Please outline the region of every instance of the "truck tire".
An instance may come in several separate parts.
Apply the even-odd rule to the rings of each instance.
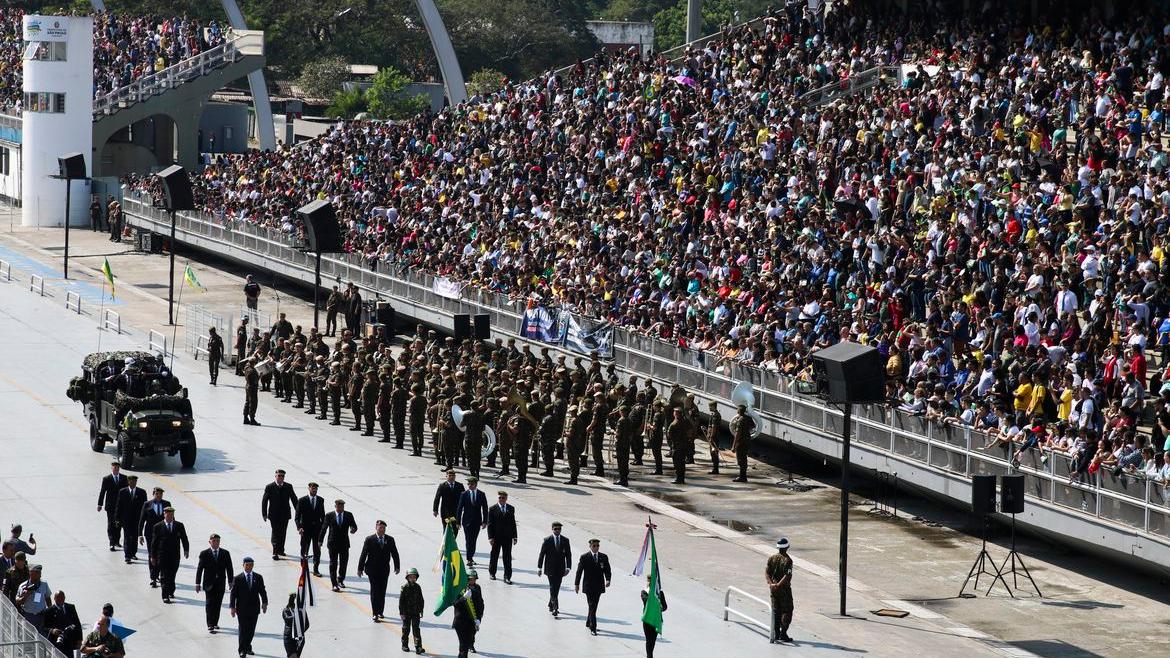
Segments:
[[[131,450],[124,439],[124,437],[120,432],[117,444],[117,451],[120,463],[122,467],[128,470],[133,468],[135,457],[133,450]]]
[[[181,464],[183,468],[193,468],[196,462],[197,454],[197,447],[194,435],[190,435],[188,444],[180,447],[179,453]]]
[[[89,440],[91,449],[95,452],[100,453],[104,452],[105,442],[105,438],[100,432],[95,420],[92,416],[89,420]]]

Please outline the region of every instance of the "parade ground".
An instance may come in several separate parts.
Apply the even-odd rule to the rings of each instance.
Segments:
[[[858,510],[847,616],[837,616],[835,488],[807,480],[815,490],[800,497],[778,493],[779,470],[752,461],[753,485],[739,486],[699,474],[682,488],[636,474],[629,490],[586,476],[578,487],[538,476],[519,486],[485,468],[480,486],[492,502],[498,489],[508,490],[520,524],[513,585],[488,580],[486,535],[476,555],[486,609],[476,647],[483,657],[644,656],[639,578],[632,575],[648,517],[656,524],[662,584],[669,605],[656,656],[906,656],[1151,655],[1162,639],[1129,633],[1129,623],[1165,622],[1165,596],[1155,578],[1140,577],[1105,564],[1096,575],[1079,572],[1095,561],[1063,554],[1025,554],[1047,597],[996,595],[969,600],[955,597],[979,545],[976,539],[946,527],[956,515],[937,510],[939,524],[911,523],[908,513],[880,519]],[[166,331],[166,259],[107,242],[104,235],[74,230],[74,282],[60,281],[59,231],[14,231],[0,238],[0,260],[14,264],[12,280],[0,281],[0,402],[7,452],[0,465],[0,520],[35,533],[46,583],[65,592],[87,625],[109,601],[119,622],[138,631],[126,642],[129,656],[234,656],[235,624],[224,611],[221,634],[206,634],[202,597],[194,592],[195,557],[215,531],[236,562],[251,555],[267,583],[270,610],[261,618],[255,644],[258,656],[282,656],[280,610],[295,585],[300,567],[290,560],[274,562],[259,507],[263,488],[282,467],[300,497],[312,479],[326,500],[344,499],[359,524],[344,593],[330,593],[328,579],[313,579],[316,592],[305,656],[369,656],[398,651],[397,592],[407,569],[417,567],[428,606],[421,631],[428,655],[455,656],[457,644],[449,611],[436,618],[429,613],[440,586],[435,567],[443,536],[430,506],[441,472],[430,460],[316,420],[262,392],[257,427],[241,425],[242,384],[226,367],[217,387],[209,387],[205,363],[178,349],[172,367],[190,392],[200,452],[194,469],[181,469],[176,458],[141,459],[133,470],[143,488],[162,487],[191,538],[191,555],[180,568],[177,605],[163,605],[141,559],[131,566],[106,548],[105,515],[95,510],[99,483],[114,456],[110,446],[103,455],[90,451],[81,407],[64,394],[88,352],[146,348],[148,330]],[[565,579],[559,620],[547,614],[547,582],[536,574],[537,551],[553,520],[561,521],[577,555],[597,536],[614,567],[613,586],[601,599],[599,635],[592,638],[584,627],[585,601]],[[792,645],[768,645],[767,632],[742,621],[723,621],[724,594],[730,585],[765,599],[764,563],[781,533],[793,541],[795,613]],[[402,575],[391,576],[386,623],[371,623],[367,581],[354,575],[361,538],[373,532],[375,519],[385,519],[402,555]],[[240,275],[195,262],[208,294],[186,290],[182,302],[239,308]],[[97,330],[103,283],[95,271],[107,257],[120,280],[115,302],[123,333]],[[294,324],[312,325],[312,307],[286,294],[279,302]],[[749,599],[733,595],[733,606],[765,622],[768,612]],[[83,313],[65,309],[65,290],[81,295]],[[46,297],[29,290],[29,274],[46,277]],[[904,619],[874,615],[882,607],[910,612]],[[263,308],[276,311],[268,289]],[[172,347],[184,343],[181,326]],[[298,544],[290,525],[289,548]]]

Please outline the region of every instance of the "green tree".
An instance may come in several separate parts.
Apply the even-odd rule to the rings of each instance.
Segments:
[[[704,0],[702,11],[703,17],[702,35],[711,34],[730,24],[737,24],[751,20],[763,14],[771,3],[767,0]],[[655,47],[660,51],[675,47],[684,43],[686,34],[686,0],[673,0],[672,4],[653,15],[655,30]]]
[[[471,75],[466,85],[469,96],[490,94],[504,87],[507,82],[506,77],[498,71],[491,69],[480,69]]]
[[[357,114],[367,110],[367,101],[365,92],[355,85],[350,89],[337,91],[332,98],[332,102],[325,111],[327,117],[342,119],[353,119]]]
[[[343,83],[349,79],[350,75],[348,65],[341,56],[332,55],[311,62],[306,65],[297,79],[297,84],[304,93],[313,98],[325,99],[333,97],[342,87]]]
[[[377,118],[385,120],[402,119],[418,114],[430,106],[426,94],[407,95],[405,91],[410,79],[394,67],[387,67],[378,71],[366,93],[369,111]]]

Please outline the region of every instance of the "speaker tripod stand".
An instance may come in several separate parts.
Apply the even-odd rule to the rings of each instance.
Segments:
[[[1039,597],[1043,596],[1021,557],[1016,550],[1015,541],[1015,516],[1013,512],[1011,530],[1011,548],[1008,555],[997,570],[1000,574],[1000,579],[1003,580],[1002,574],[1009,573],[1013,576],[1013,585],[1018,591],[1019,587],[1018,582],[1019,572],[1022,571],[1023,576],[1030,582]],[[994,586],[994,580],[988,590],[988,595]],[[1009,594],[1014,598],[1012,591],[1008,588]],[[1006,579],[1003,585],[1007,588]]]
[[[987,551],[987,537],[989,529],[988,515],[983,515],[982,548],[967,576],[960,591],[959,597],[963,597],[968,583],[974,578],[975,580],[973,589],[977,592],[979,579],[982,575],[992,576],[992,588],[997,580],[1003,582],[1005,588],[1007,588],[1010,595],[1014,596],[1003,577],[1003,573],[1001,569]]]

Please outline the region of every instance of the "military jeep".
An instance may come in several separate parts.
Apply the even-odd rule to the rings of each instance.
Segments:
[[[184,468],[194,467],[197,451],[191,404],[187,397],[187,392],[158,356],[149,352],[118,351],[93,353],[83,360],[82,375],[71,380],[67,393],[69,398],[82,404],[89,426],[90,448],[96,452],[103,452],[107,441],[115,442],[118,458],[124,468],[131,469],[138,457],[164,453],[171,456],[178,455]]]

